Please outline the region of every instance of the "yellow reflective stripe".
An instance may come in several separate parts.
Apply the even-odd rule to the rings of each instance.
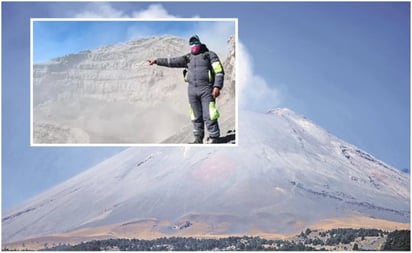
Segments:
[[[211,120],[213,121],[218,119],[220,115],[217,109],[216,110],[215,102],[211,101],[209,104],[209,115]]]
[[[223,70],[222,66],[219,61],[214,62],[212,63],[212,67],[215,73],[219,73],[223,72]]]
[[[214,81],[212,79],[212,74],[210,70],[209,69],[208,74],[209,82],[210,82]]]
[[[192,121],[195,120],[195,117],[193,109],[189,103],[189,113]]]

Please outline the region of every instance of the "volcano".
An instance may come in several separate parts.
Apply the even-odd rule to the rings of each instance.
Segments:
[[[288,109],[276,109],[267,113],[241,112],[238,147],[207,147],[188,145],[184,147],[137,147],[128,149],[3,214],[2,221],[2,239],[4,244],[20,241],[46,241],[63,242],[74,238],[78,240],[121,237],[150,238],[167,236],[282,235],[299,232],[308,227],[341,225],[365,227],[398,226],[409,226],[410,214],[410,176],[388,165],[362,150],[334,136],[304,117]]]

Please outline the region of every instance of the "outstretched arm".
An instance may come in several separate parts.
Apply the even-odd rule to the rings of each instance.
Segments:
[[[168,67],[183,68],[187,66],[188,60],[187,56],[185,54],[185,56],[169,58],[159,58],[152,60],[148,60],[149,65],[158,64],[156,65]]]

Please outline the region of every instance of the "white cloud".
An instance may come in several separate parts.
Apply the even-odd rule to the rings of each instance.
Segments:
[[[244,45],[238,42],[238,59],[239,63],[237,72],[239,104],[240,108],[248,110],[259,111],[267,111],[279,105],[281,101],[281,96],[278,90],[268,85],[264,78],[254,73],[253,66],[253,62],[252,58]],[[160,4],[152,4],[146,9],[134,11],[131,16],[126,14],[122,11],[114,8],[108,3],[95,3],[89,8],[75,17],[82,18],[127,18],[150,19],[169,19],[178,17],[171,14]],[[227,47],[222,47],[222,45],[227,45],[228,36],[234,35],[235,30],[235,26],[234,22],[216,22],[211,24],[210,22],[204,23],[200,22],[196,32],[200,37],[201,41],[208,45],[209,48],[219,54],[221,58],[227,57]],[[129,37],[140,37],[150,35],[151,31],[138,31],[129,30]],[[186,34],[187,38],[193,34]]]
[[[108,3],[93,3],[88,5],[84,11],[80,13],[74,15],[75,18],[127,18],[127,16],[121,11],[114,8]]]
[[[85,10],[80,13],[73,15],[77,18],[133,18],[150,20],[155,19],[169,19],[178,18],[180,17],[171,14],[160,4],[151,4],[145,9],[133,11],[131,15],[126,14],[124,11],[114,8],[108,3],[91,3],[86,6]],[[199,35],[201,39],[209,48],[217,53],[221,57],[226,57],[228,51],[227,47],[222,47],[222,45],[227,45],[228,37],[235,34],[235,23],[231,21],[229,22],[199,22],[197,27],[195,29],[195,33]],[[139,28],[139,31],[132,28],[128,31],[127,39],[135,39],[153,35],[156,33],[148,29]],[[193,34],[189,33],[185,35],[188,39]],[[200,18],[197,14],[194,18]]]
[[[161,4],[153,4],[149,5],[147,9],[132,12],[132,15],[128,15],[122,11],[114,8],[108,3],[92,3],[87,6],[85,10],[80,13],[74,15],[75,18],[127,18],[150,19],[163,19],[178,18],[178,16],[171,15],[167,11]]]
[[[151,4],[148,8],[148,9],[140,11],[133,12],[132,16],[133,18],[146,19],[163,19],[176,18],[179,16],[175,16],[168,13],[166,9],[165,10],[161,4]]]
[[[238,53],[239,53],[237,74],[239,103],[239,107],[243,109],[255,111],[264,112],[274,108],[280,104],[281,100],[281,96],[279,91],[274,88],[269,86],[264,78],[260,76],[255,74],[253,68],[253,61],[246,48],[243,44],[239,42],[238,45]]]

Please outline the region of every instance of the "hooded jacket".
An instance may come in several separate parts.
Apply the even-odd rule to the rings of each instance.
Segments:
[[[162,66],[180,68],[186,68],[188,69],[187,73],[185,77],[189,83],[191,85],[195,87],[206,86],[211,86],[223,89],[224,73],[223,67],[217,55],[213,51],[209,51],[206,46],[202,43],[202,48],[199,54],[194,54],[190,53],[183,56],[170,58],[160,58],[156,59],[157,65]]]

